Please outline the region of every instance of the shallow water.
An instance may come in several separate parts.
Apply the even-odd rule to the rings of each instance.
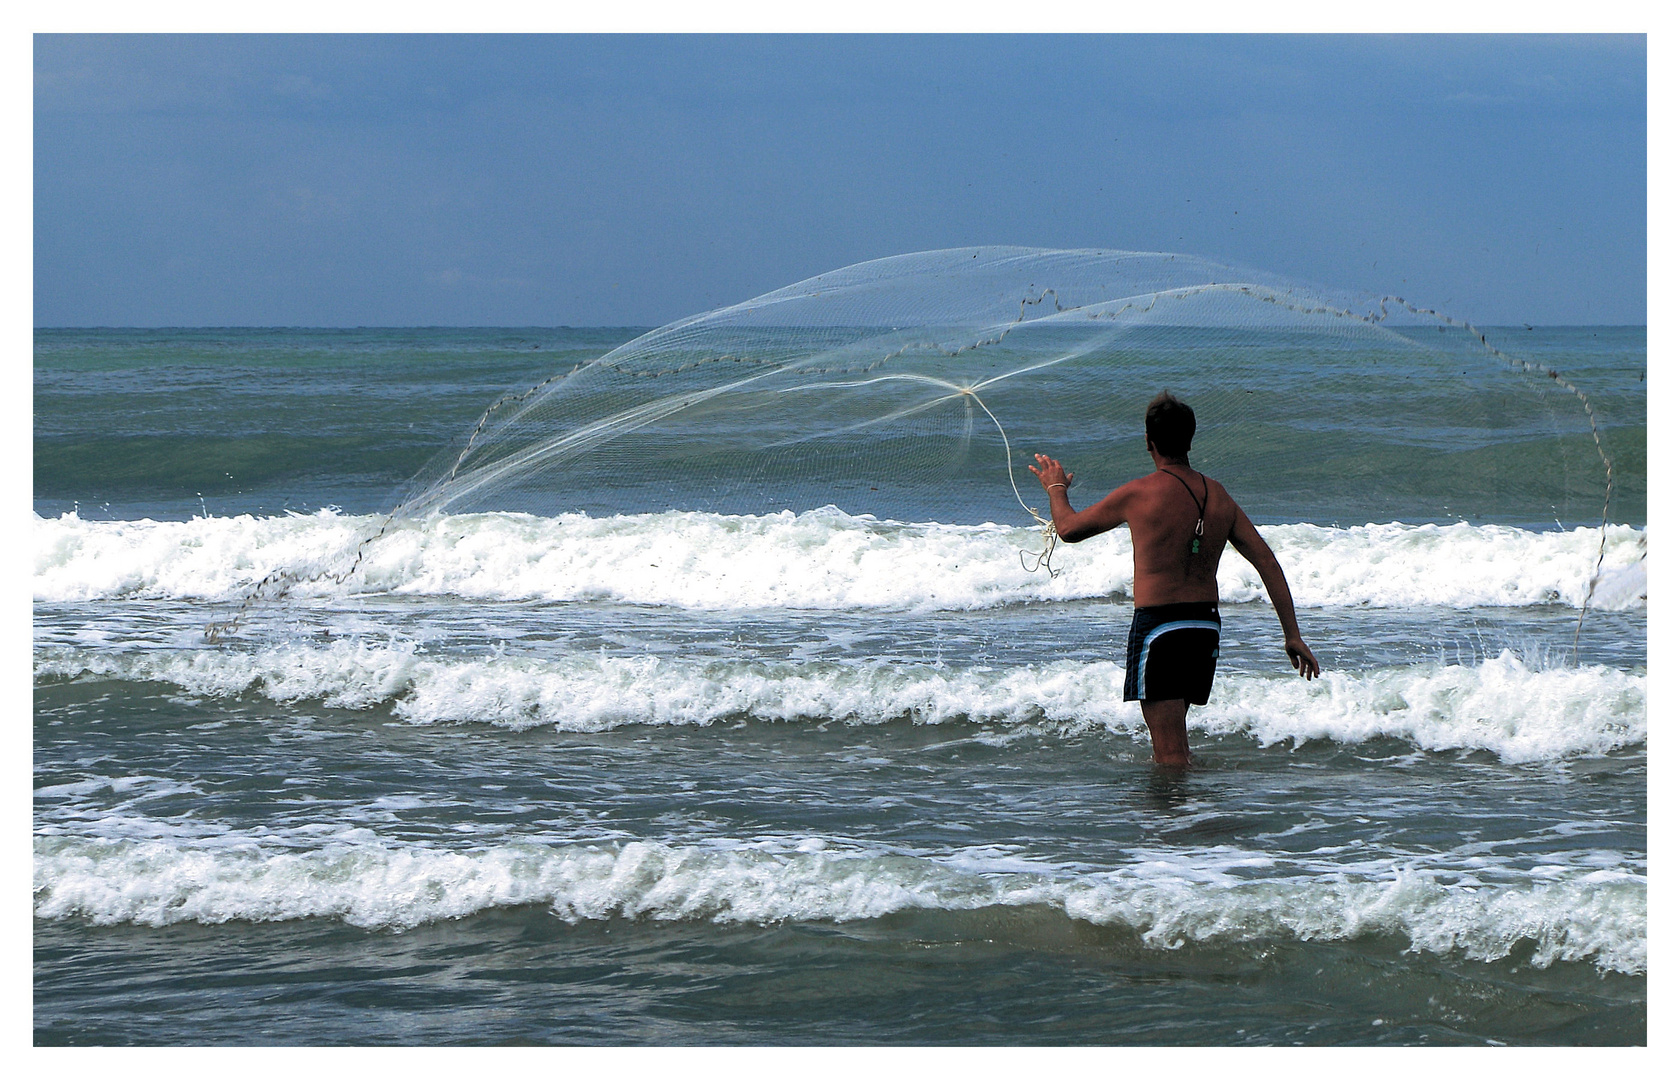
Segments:
[[[1235,558],[1224,569],[1221,675],[1209,705],[1191,713],[1195,767],[1181,776],[1154,769],[1137,706],[1120,700],[1130,563],[1123,533],[1059,551],[1057,579],[1020,569],[1030,530],[980,525],[895,524],[831,509],[799,515],[461,516],[398,527],[354,580],[305,582],[213,643],[204,634],[270,566],[323,563],[377,526],[375,488],[400,478],[453,421],[427,412],[426,393],[465,417],[498,380],[515,381],[527,341],[513,332],[406,332],[330,341],[306,333],[204,340],[167,358],[178,390],[125,414],[156,357],[122,334],[44,335],[37,356],[37,476],[34,758],[35,1031],[38,1043],[618,1043],[1629,1044],[1646,1040],[1646,669],[1642,515],[1609,533],[1605,567],[1628,577],[1574,628],[1599,537],[1570,524],[1338,524],[1303,514],[1266,527],[1302,602],[1302,623],[1328,674],[1309,686],[1286,669],[1272,612]],[[223,423],[227,367],[275,373],[281,415],[314,417],[367,371],[368,355],[420,342],[455,367],[413,369],[415,394],[338,421],[371,471],[286,458],[250,489],[191,493]],[[134,476],[76,471],[108,438],[182,440],[177,466],[129,441]],[[600,342],[555,331],[547,343],[584,351]],[[76,408],[107,401],[103,432]],[[273,517],[279,492],[309,514]]]

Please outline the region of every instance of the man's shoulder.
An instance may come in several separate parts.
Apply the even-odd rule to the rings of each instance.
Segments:
[[[1207,478],[1210,490],[1210,500],[1229,505],[1235,511],[1241,512],[1241,507],[1225,487],[1215,478],[1208,476]]]
[[[1110,495],[1123,498],[1148,492],[1154,489],[1159,473],[1151,473],[1128,481],[1115,489]]]

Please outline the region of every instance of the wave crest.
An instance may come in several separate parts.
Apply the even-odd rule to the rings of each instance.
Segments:
[[[1646,885],[1639,876],[1607,870],[1521,886],[1443,886],[1427,874],[1402,870],[1387,880],[1246,879],[1203,872],[1187,877],[1174,873],[1168,861],[1144,859],[1111,872],[979,872],[972,866],[906,855],[815,850],[716,849],[643,842],[557,846],[518,842],[469,852],[363,842],[303,852],[184,848],[162,842],[42,837],[35,841],[34,907],[39,918],[83,917],[97,924],[262,921],[325,917],[359,926],[401,929],[499,907],[545,903],[567,921],[613,917],[765,923],[786,920],[858,921],[909,909],[972,910],[994,906],[1043,905],[1096,925],[1129,927],[1151,948],[1276,939],[1349,940],[1370,934],[1403,933],[1413,949],[1494,961],[1532,942],[1532,965],[1590,960],[1603,969],[1635,974],[1646,970]]]
[[[1058,552],[1059,577],[1026,572],[1019,552],[1039,546],[1035,530],[994,525],[902,524],[826,510],[738,516],[688,512],[608,517],[571,514],[550,518],[504,513],[439,516],[396,524],[368,549],[360,571],[344,585],[327,578],[295,586],[297,595],[330,597],[368,591],[500,601],[605,601],[709,610],[780,608],[822,609],[959,610],[1130,594],[1130,535],[1124,528]],[[1585,599],[1598,552],[1598,530],[1535,532],[1499,525],[1390,525],[1337,528],[1300,524],[1261,527],[1286,570],[1299,606],[1445,607],[1578,605]],[[69,602],[118,598],[236,600],[274,569],[308,574],[346,561],[343,557],[381,521],[324,511],[313,516],[202,518],[179,522],[82,520],[73,514],[35,521],[34,593],[36,601]],[[1605,560],[1608,601],[1621,608],[1644,606],[1643,529],[1612,525]],[[1228,604],[1264,599],[1260,578],[1242,558],[1230,553],[1220,568],[1220,594]]]
[[[1110,661],[989,669],[894,663],[715,661],[581,654],[556,659],[504,656],[488,659],[433,658],[407,643],[338,642],[328,647],[293,645],[242,652],[207,650],[113,652],[62,646],[36,650],[36,679],[104,678],[163,682],[202,696],[225,697],[250,692],[278,701],[319,700],[329,708],[386,708],[410,723],[485,723],[519,730],[548,725],[567,731],[601,731],[625,725],[704,725],[735,718],[782,721],[1050,724],[1076,731],[1106,728],[1147,738],[1137,704],[1123,701],[1124,670]],[[1508,762],[1543,761],[1581,754],[1604,754],[1646,740],[1646,677],[1603,666],[1533,669],[1509,651],[1474,665],[1443,664],[1329,673],[1312,684],[1294,677],[1231,673],[1218,680],[1208,706],[1191,711],[1191,727],[1208,734],[1250,736],[1264,745],[1324,739],[1347,744],[1397,737],[1430,751],[1487,750]]]

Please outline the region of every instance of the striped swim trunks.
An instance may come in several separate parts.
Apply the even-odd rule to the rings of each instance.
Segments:
[[[1192,705],[1204,705],[1208,700],[1219,653],[1220,619],[1216,603],[1194,602],[1136,608],[1128,637],[1124,700],[1166,700],[1182,698]]]

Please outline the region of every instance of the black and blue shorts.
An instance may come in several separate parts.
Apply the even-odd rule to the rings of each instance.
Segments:
[[[1189,704],[1204,705],[1208,701],[1218,657],[1221,623],[1216,603],[1194,602],[1136,608],[1128,637],[1124,701],[1185,699]]]

